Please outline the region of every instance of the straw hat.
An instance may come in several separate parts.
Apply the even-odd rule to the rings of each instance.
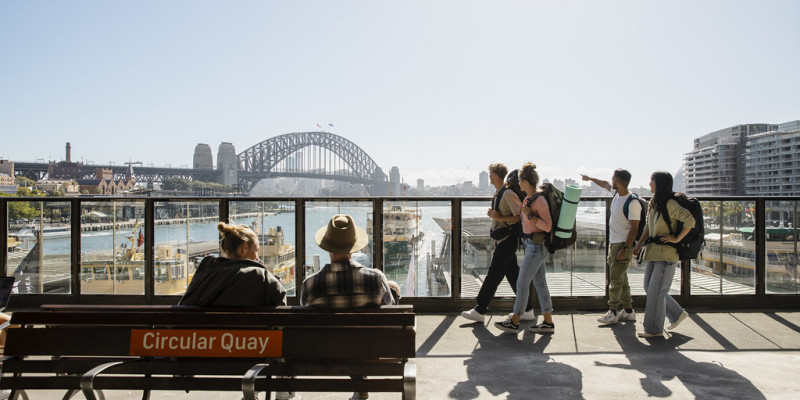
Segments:
[[[365,247],[368,243],[369,239],[365,231],[361,228],[356,226],[351,216],[344,214],[336,214],[329,222],[326,227],[319,229],[315,235],[315,241],[321,249],[337,254],[347,254],[356,252]]]

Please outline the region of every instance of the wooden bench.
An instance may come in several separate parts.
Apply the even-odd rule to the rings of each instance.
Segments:
[[[247,309],[221,309],[178,306],[111,306],[45,305],[38,311],[20,311],[13,313],[11,323],[21,327],[9,328],[0,378],[0,389],[12,389],[12,398],[24,390],[66,390],[65,400],[80,389],[87,399],[96,399],[95,392],[105,390],[143,390],[143,400],[154,390],[216,391],[242,391],[245,399],[256,399],[257,393],[281,391],[298,392],[400,392],[403,399],[415,399],[415,317],[412,306],[390,306],[345,310],[330,310],[293,306]]]

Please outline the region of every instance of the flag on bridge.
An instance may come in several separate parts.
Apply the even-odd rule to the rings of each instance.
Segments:
[[[317,122],[316,126],[321,129],[322,128],[320,124],[318,123]]]

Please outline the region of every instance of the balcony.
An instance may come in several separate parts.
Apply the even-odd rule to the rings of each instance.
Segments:
[[[405,292],[404,301],[419,310],[450,311],[472,307],[489,264],[494,244],[488,237],[487,197],[379,198],[76,198],[1,198],[0,213],[9,217],[1,227],[0,241],[5,241],[0,273],[19,276],[21,294],[14,297],[13,306],[33,306],[45,303],[125,304],[173,304],[178,301],[203,256],[219,253],[216,225],[220,220],[249,225],[261,236],[261,260],[280,278],[290,295],[290,304],[296,304],[300,281],[329,259],[316,245],[312,236],[334,213],[348,213],[371,234],[370,244],[356,259],[363,264],[383,270],[389,279],[397,281]],[[797,235],[793,228],[781,233],[780,239],[765,227],[767,219],[783,221],[783,226],[797,226],[796,209],[799,198],[701,197],[705,209],[707,246],[699,259],[683,263],[674,280],[671,292],[683,305],[718,309],[735,308],[788,307],[797,302],[800,291],[797,273]],[[611,204],[609,197],[586,197],[581,200],[578,215],[579,242],[572,248],[559,251],[545,263],[556,310],[604,309],[606,292],[607,213]],[[644,306],[643,265],[632,263],[628,271],[636,306]],[[514,298],[511,289],[505,282],[497,292],[496,306],[510,308]],[[728,257],[720,248],[748,254],[744,257]]]

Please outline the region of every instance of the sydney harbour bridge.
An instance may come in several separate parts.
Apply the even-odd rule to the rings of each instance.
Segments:
[[[249,192],[263,179],[286,177],[334,180],[364,185],[370,195],[384,195],[389,193],[389,181],[387,176],[372,158],[356,144],[341,136],[327,132],[302,132],[279,135],[263,141],[237,154],[235,162],[216,168],[178,168],[133,166],[131,162],[120,165],[88,165],[74,163],[75,179],[95,179],[96,168],[110,169],[115,180],[133,177],[137,182],[159,183],[166,179],[178,177],[190,181],[216,182],[236,185],[240,188]],[[52,164],[43,162],[15,162],[15,176],[24,176],[35,181],[42,179],[57,179],[48,175]]]

